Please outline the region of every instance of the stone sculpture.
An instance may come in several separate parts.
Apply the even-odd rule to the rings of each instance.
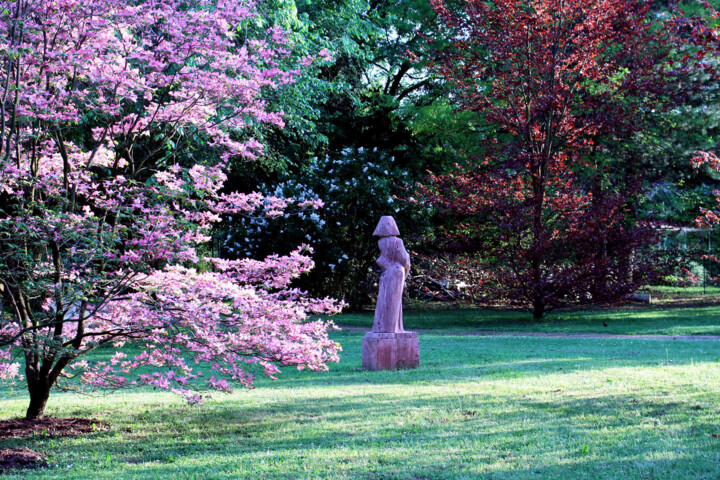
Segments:
[[[372,332],[367,333],[363,340],[363,368],[370,370],[391,370],[401,368],[416,368],[419,364],[419,344],[416,332],[406,332],[403,327],[402,310],[402,294],[406,278],[410,270],[410,258],[399,236],[399,230],[392,216],[383,216],[380,220],[373,235],[379,238],[378,244],[381,254],[377,261],[382,270]]]

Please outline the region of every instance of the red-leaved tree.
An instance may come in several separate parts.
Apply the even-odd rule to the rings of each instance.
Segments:
[[[631,0],[466,0],[458,10],[451,10],[443,0],[433,0],[434,9],[443,21],[455,47],[439,54],[432,67],[443,77],[458,108],[479,112],[486,121],[489,134],[484,157],[449,174],[432,176],[422,192],[457,225],[448,232],[448,242],[484,255],[503,297],[531,307],[536,319],[550,308],[566,303],[601,302],[618,299],[635,290],[645,279],[633,255],[652,238],[652,230],[636,221],[634,204],[640,187],[638,179],[612,180],[602,160],[602,142],[621,140],[642,126],[642,112],[661,107],[661,98],[673,95],[668,80],[672,74],[664,65],[669,52],[668,39],[647,20],[650,3]]]
[[[0,347],[0,381],[24,377],[30,395],[27,418],[42,418],[52,388],[73,377],[98,387],[116,388],[147,385],[175,392],[195,403],[203,402],[198,387],[229,391],[233,382],[251,387],[253,364],[272,377],[282,364],[317,370],[338,359],[339,346],[328,338],[326,321],[308,321],[309,316],[338,310],[335,301],[311,299],[290,285],[292,279],[312,268],[312,261],[300,249],[285,257],[271,256],[264,261],[212,259],[201,255],[213,225],[225,215],[282,215],[286,208],[317,208],[321,202],[292,202],[286,199],[224,192],[224,162],[232,157],[251,159],[262,153],[262,144],[243,135],[248,125],[263,123],[282,125],[281,114],[266,111],[261,92],[293,80],[296,72],[279,69],[280,60],[290,54],[284,33],[270,28],[263,38],[247,39],[243,27],[255,20],[251,2],[229,0],[0,0]],[[104,345],[107,353],[88,360],[82,357]],[[129,342],[132,354],[118,350]],[[207,161],[196,163],[194,153]]]
[[[720,12],[706,1],[702,1],[706,13],[705,17],[684,18],[680,17],[677,21],[679,27],[686,34],[682,37],[692,49],[693,55],[687,55],[683,58],[689,66],[701,69],[711,74],[713,80],[720,81],[720,73],[717,66],[717,59],[720,54]],[[696,151],[691,161],[692,166],[697,169],[703,166],[720,173],[720,159],[714,151]],[[695,220],[699,226],[708,227],[720,223],[720,208],[703,208],[700,216]],[[720,258],[713,254],[707,254],[708,258],[713,261],[720,262]],[[715,190],[713,192],[720,207],[720,190]]]

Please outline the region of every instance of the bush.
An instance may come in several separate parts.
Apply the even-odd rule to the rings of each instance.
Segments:
[[[394,157],[385,152],[360,148],[347,148],[338,155],[312,159],[308,165],[295,174],[286,174],[276,185],[264,185],[260,188],[264,194],[279,197],[291,196],[299,201],[321,199],[326,203],[323,209],[312,213],[287,214],[277,219],[257,218],[236,218],[229,222],[221,243],[224,256],[263,258],[271,252],[289,252],[302,243],[314,249],[315,269],[298,282],[299,286],[313,293],[342,299],[356,308],[368,303],[378,249],[372,234],[380,217],[384,215],[394,216],[409,250],[415,239],[424,232],[423,206],[408,196],[407,189],[412,183],[412,172],[397,166]]]

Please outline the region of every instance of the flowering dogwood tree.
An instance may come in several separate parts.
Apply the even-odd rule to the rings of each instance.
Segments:
[[[288,209],[314,209],[322,203],[225,192],[223,166],[232,157],[252,159],[262,151],[261,143],[243,136],[244,127],[264,122],[282,126],[281,114],[266,111],[261,92],[292,81],[297,72],[280,70],[277,63],[289,52],[283,32],[271,28],[263,39],[246,39],[242,27],[253,20],[252,4],[235,0],[0,0],[0,209],[0,380],[25,379],[31,398],[27,418],[42,418],[51,389],[71,376],[98,387],[148,385],[175,392],[198,404],[203,402],[195,387],[202,386],[228,392],[232,381],[251,387],[253,378],[247,365],[256,364],[272,377],[282,364],[321,370],[337,359],[338,345],[327,338],[327,321],[305,321],[309,315],[337,311],[335,301],[311,299],[289,285],[292,279],[313,267],[301,248],[284,257],[272,256],[263,261],[207,259],[197,248],[208,241],[211,226],[225,214],[278,216]],[[121,347],[131,341],[135,348],[130,356],[118,351],[103,361],[87,362],[80,357],[101,346]],[[219,161],[193,165],[191,147],[200,145],[204,157]]]

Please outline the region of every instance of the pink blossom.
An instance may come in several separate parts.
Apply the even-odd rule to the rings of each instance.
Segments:
[[[323,60],[328,62],[332,60],[332,56],[330,52],[327,48],[323,48],[318,52],[318,56],[323,59]]]
[[[23,35],[4,37],[0,65],[20,66],[18,84],[0,82],[0,98],[7,98],[4,137],[0,173],[0,201],[12,208],[0,210],[0,233],[4,245],[18,246],[0,254],[0,278],[14,296],[44,300],[38,305],[31,301],[33,323],[24,320],[28,312],[11,305],[0,319],[0,380],[18,379],[22,357],[38,372],[40,362],[71,363],[63,374],[97,387],[114,388],[143,385],[178,393],[192,403],[203,403],[198,387],[230,392],[232,383],[252,388],[254,369],[275,378],[282,364],[321,371],[337,359],[340,346],[328,337],[329,321],[308,318],[337,312],[343,306],[331,299],[314,299],[291,286],[291,281],[314,267],[307,248],[261,260],[231,261],[197,256],[211,239],[212,228],[228,214],[278,216],[291,209],[319,208],[323,203],[224,191],[225,161],[237,156],[248,160],[263,155],[263,145],[243,132],[249,125],[268,124],[283,127],[282,112],[268,111],[261,92],[294,81],[299,72],[283,70],[281,60],[288,56],[286,32],[275,27],[237,49],[235,27],[253,19],[252,4],[230,0],[167,0],[140,2],[125,0],[29,0],[17,19],[11,15],[0,20],[7,33],[11,22],[22,22]],[[193,154],[177,139],[193,134],[206,138],[223,162],[183,168],[175,159]],[[131,358],[119,350],[104,360],[85,361],[80,358],[102,344],[120,349],[130,341],[141,352]],[[0,0],[0,11],[15,12],[15,1]],[[24,347],[42,354],[24,356]],[[329,60],[327,49],[317,55]]]

